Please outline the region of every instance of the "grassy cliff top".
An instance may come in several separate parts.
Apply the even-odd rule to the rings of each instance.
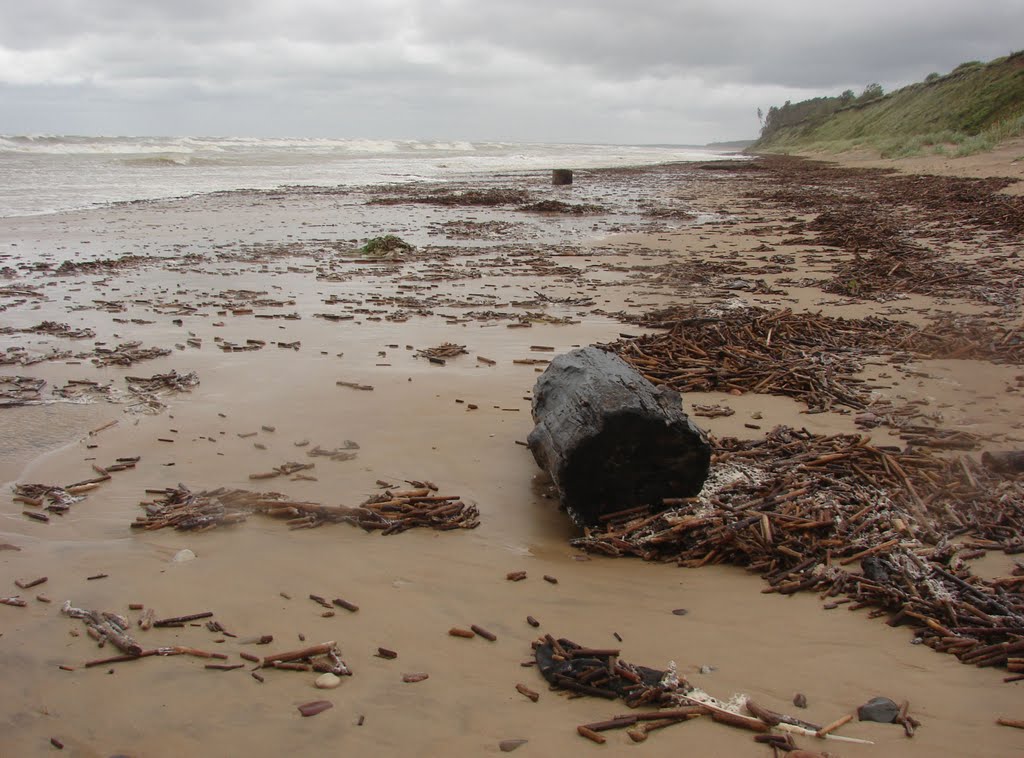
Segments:
[[[947,75],[932,74],[923,82],[912,84],[885,95],[878,85],[870,85],[859,98],[851,92],[832,98],[819,98],[770,109],[760,138],[749,150],[756,152],[786,152],[812,150],[839,151],[864,147],[877,149],[886,157],[898,157],[920,153],[928,148],[939,152],[952,150],[962,155],[992,148],[1002,140],[1024,134],[1024,50],[987,63],[973,62],[962,64]]]

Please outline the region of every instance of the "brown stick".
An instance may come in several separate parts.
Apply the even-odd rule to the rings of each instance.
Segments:
[[[516,686],[516,690],[521,694],[528,698],[533,702],[538,702],[540,695],[535,691],[534,691],[523,684],[517,683]]]
[[[309,671],[313,668],[310,664],[301,662],[284,662],[274,661],[271,666],[273,668],[282,670],[299,671]]]
[[[682,719],[694,715],[706,715],[711,713],[711,709],[701,705],[696,705],[658,711],[643,712],[629,715],[616,716],[615,719],[631,717],[641,721],[655,720],[665,718],[671,718]]]
[[[770,727],[760,720],[721,710],[716,709],[711,712],[712,719],[716,722],[747,729],[757,732],[767,732]]]
[[[358,606],[348,601],[341,598],[336,598],[332,600],[334,604],[351,612],[355,612],[359,610]]]
[[[275,662],[282,662],[293,661],[325,654],[336,647],[336,641],[330,641],[300,649],[264,657],[262,667],[267,668],[272,667]]]
[[[226,660],[228,658],[227,654],[210,652],[183,646],[175,646],[171,648],[177,653],[201,658]]]
[[[159,650],[154,649],[144,650],[139,655],[122,655],[89,661],[84,664],[85,669],[97,666],[115,663],[132,661],[158,654]]]
[[[578,725],[577,730],[578,734],[598,744],[605,744],[607,738],[596,732],[584,725]]]
[[[496,641],[497,637],[494,634],[479,626],[474,624],[470,628],[478,635],[490,641]]]
[[[599,732],[604,731],[632,726],[637,723],[638,719],[636,716],[616,716],[614,718],[599,722],[595,722],[584,725],[587,728],[595,732]]]
[[[570,651],[570,656],[574,658],[585,657],[595,657],[599,658],[606,657],[616,657],[620,654],[620,650],[615,649],[576,648]]]
[[[823,738],[831,732],[846,724],[853,719],[853,714],[847,714],[842,717],[823,727],[816,732],[816,737]]]
[[[613,700],[618,698],[618,694],[614,691],[581,684],[574,680],[564,675],[556,675],[555,682],[561,687],[585,694],[601,697],[606,699]]]
[[[214,615],[212,611],[176,617],[167,618],[154,621],[153,626],[158,628],[170,626],[178,624],[183,624],[192,621],[211,617]]]

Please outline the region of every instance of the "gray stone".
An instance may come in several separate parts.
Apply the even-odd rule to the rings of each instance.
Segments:
[[[860,721],[873,721],[881,723],[893,723],[898,715],[900,710],[898,705],[889,698],[881,697],[875,697],[857,709],[858,717]]]

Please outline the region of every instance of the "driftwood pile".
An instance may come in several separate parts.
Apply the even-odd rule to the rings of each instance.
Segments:
[[[823,411],[835,405],[859,409],[866,408],[870,396],[854,375],[863,367],[858,359],[863,346],[878,342],[888,323],[883,320],[848,321],[811,314],[795,314],[791,310],[767,311],[758,307],[716,312],[686,307],[653,316],[643,325],[669,327],[671,331],[620,341],[609,346],[654,384],[667,385],[680,392],[734,391],[784,395],[804,401],[811,410]]]
[[[417,357],[425,357],[432,363],[440,365],[445,365],[446,359],[469,353],[464,345],[459,345],[449,342],[445,342],[440,345],[418,350],[415,355]]]
[[[13,501],[24,505],[31,506],[34,510],[22,510],[23,515],[36,521],[49,522],[49,516],[44,511],[63,516],[72,505],[85,499],[88,493],[112,478],[111,473],[134,468],[142,458],[136,456],[119,458],[113,464],[103,467],[94,464],[93,468],[97,476],[63,486],[33,483],[18,483],[13,486]]]
[[[119,655],[110,656],[85,662],[85,668],[132,661],[153,656],[172,656],[185,655],[211,661],[204,668],[211,670],[227,671],[244,668],[246,663],[221,663],[228,660],[228,654],[179,645],[145,648],[129,632],[133,626],[128,618],[118,613],[78,608],[66,600],[60,612],[67,617],[82,620],[88,634],[102,648],[108,642],[120,651]],[[352,672],[341,656],[336,642],[330,641],[294,650],[261,657],[247,652],[238,653],[243,660],[256,664],[251,675],[260,682],[264,681],[258,670],[269,669],[331,673],[337,676],[350,676]],[[141,631],[164,628],[180,628],[191,622],[209,619],[205,625],[208,630],[232,638],[238,636],[225,630],[221,623],[212,619],[214,613],[210,611],[166,618],[157,619],[152,608],[144,609],[142,605],[131,605],[132,610],[144,610],[136,623]],[[274,640],[270,634],[236,640],[241,644],[268,644]]]
[[[879,170],[847,170],[812,161],[761,158],[757,167],[771,173],[771,182],[762,177],[750,184],[750,195],[788,209],[818,214],[811,222],[797,221],[788,228],[794,233],[816,232],[814,237],[797,237],[786,241],[791,244],[823,244],[853,253],[854,260],[841,262],[824,289],[860,298],[885,300],[911,293],[964,299],[1019,308],[1020,275],[1015,253],[999,251],[1000,243],[1017,243],[1024,228],[1024,199],[999,192],[1014,180],[1005,178],[974,179],[931,176],[899,176]],[[993,252],[981,260],[951,262],[942,254],[951,252],[959,259],[962,250],[954,246],[964,241],[992,248]],[[927,239],[927,247],[913,240]]]
[[[533,642],[535,662],[539,671],[552,688],[569,691],[577,696],[591,696],[613,701],[621,698],[630,709],[656,707],[658,710],[637,710],[600,721],[579,725],[576,730],[579,735],[599,744],[607,742],[602,732],[625,728],[632,742],[644,742],[650,732],[708,715],[716,722],[760,733],[756,740],[788,751],[797,749],[790,735],[795,734],[854,743],[873,744],[866,740],[836,735],[831,733],[853,719],[849,714],[824,727],[767,709],[742,696],[723,702],[694,686],[677,673],[672,663],[666,671],[621,662],[618,649],[599,649],[582,646],[570,640],[547,634]],[[903,724],[908,737],[919,723],[905,712],[910,705],[906,702],[893,722]],[[534,700],[537,694],[518,684],[518,691]],[[774,729],[788,734],[767,734]]]
[[[540,673],[553,687],[612,700],[622,698],[630,708],[645,705],[660,705],[666,698],[668,687],[662,685],[666,672],[627,663],[619,659],[619,649],[599,649],[582,646],[566,639],[556,639],[548,634],[533,644],[536,664]]]
[[[41,401],[41,391],[46,382],[43,378],[13,375],[2,375],[0,379],[0,407],[13,407]]]
[[[664,328],[670,331],[619,341],[605,346],[636,367],[652,384],[667,385],[680,392],[750,392],[789,396],[806,404],[812,413],[840,407],[864,410],[874,401],[870,386],[857,376],[865,357],[897,353],[918,358],[982,359],[1000,363],[1024,363],[1024,336],[1019,329],[994,326],[977,319],[946,318],[924,328],[882,318],[846,319],[807,313],[751,307],[726,310],[685,306],[654,313],[641,320],[642,326]]]
[[[479,525],[479,511],[475,505],[468,505],[454,495],[438,495],[435,488],[424,486],[412,490],[398,491],[388,490],[369,499],[358,507],[324,505],[293,500],[279,493],[262,493],[226,488],[194,493],[182,484],[175,488],[147,490],[148,494],[159,495],[155,500],[140,503],[147,513],[131,523],[133,529],[152,530],[170,527],[180,531],[206,531],[222,526],[245,521],[251,513],[260,513],[285,520],[290,529],[313,528],[329,523],[349,523],[370,531],[378,530],[385,535],[396,534],[413,528],[422,527],[445,531],[458,528],[471,529]]]
[[[1004,665],[1024,653],[1024,576],[1012,575],[989,580],[972,574],[968,561],[992,550],[1012,554],[1024,553],[1024,480],[1015,474],[999,474],[966,457],[944,459],[923,450],[907,452],[870,445],[870,438],[853,435],[820,436],[779,426],[761,441],[716,440],[711,476],[700,497],[665,502],[677,507],[657,514],[644,506],[604,516],[602,527],[587,531],[572,544],[585,550],[615,556],[629,555],[691,567],[725,562],[745,566],[769,582],[765,592],[788,594],[804,590],[820,591],[828,609],[850,602],[850,609],[873,607],[872,616],[889,615],[889,625],[912,624],[923,644],[957,655],[965,664]]]
[[[97,347],[92,362],[98,367],[113,365],[130,366],[137,362],[170,355],[172,351],[165,348],[143,348],[140,341],[123,343],[112,349]]]
[[[69,339],[93,339],[96,335],[95,330],[87,327],[75,328],[66,323],[62,323],[46,320],[32,327],[22,328],[6,327],[0,328],[0,334],[6,335],[19,333],[32,334],[45,334],[55,337]]]

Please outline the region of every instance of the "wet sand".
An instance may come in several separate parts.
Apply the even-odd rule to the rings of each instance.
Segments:
[[[625,705],[549,691],[535,669],[521,667],[539,630],[597,647],[621,647],[625,661],[661,668],[673,660],[690,680],[722,700],[742,692],[769,708],[791,713],[797,691],[809,699],[801,718],[827,724],[878,694],[907,701],[923,727],[909,740],[898,726],[851,722],[840,733],[874,741],[873,747],[797,738],[802,747],[846,756],[1007,755],[1021,749],[1020,731],[994,725],[996,716],[1024,716],[1019,684],[1002,684],[1003,670],[975,668],[912,643],[913,633],[841,608],[826,612],[816,594],[762,595],[762,580],[734,566],[694,569],[581,555],[567,543],[578,532],[560,512],[523,441],[531,429],[530,394],[543,362],[561,351],[644,331],[618,317],[681,302],[759,304],[844,315],[923,319],[940,311],[983,312],[976,302],[914,295],[894,302],[852,301],[812,286],[843,256],[764,229],[794,211],[753,203],[731,173],[677,167],[639,172],[579,172],[573,189],[552,189],[542,173],[478,178],[471,186],[524,189],[538,198],[603,205],[600,215],[536,214],[500,206],[368,205],[377,192],[243,192],[118,206],[59,216],[0,220],[0,265],[13,269],[4,284],[38,293],[3,296],[3,325],[22,330],[47,320],[95,330],[95,338],[75,340],[19,331],[2,335],[3,347],[71,350],[71,358],[4,367],[4,373],[43,378],[51,389],[75,378],[123,384],[123,377],[195,371],[201,382],[189,392],[164,396],[165,408],[154,414],[129,413],[121,404],[56,402],[1,409],[0,541],[21,549],[0,551],[8,595],[20,593],[13,580],[47,576],[48,582],[21,593],[28,607],[0,607],[2,755],[39,755],[55,737],[74,755],[253,754],[477,755],[497,753],[499,740],[525,738],[521,756],[632,747],[649,755],[768,755],[748,734],[702,719],[655,733],[641,746],[616,731],[602,749],[578,737],[574,726],[622,713]],[[177,486],[271,490],[318,503],[357,505],[387,482],[404,488],[406,480],[428,480],[480,507],[480,528],[447,532],[415,530],[384,538],[343,524],[296,531],[263,516],[210,532],[132,531],[147,490]],[[62,602],[139,617],[127,604],[141,603],[165,617],[209,611],[236,639],[197,625],[135,633],[145,647],[180,645],[222,652],[235,664],[241,650],[263,655],[335,639],[354,674],[334,690],[316,690],[313,673],[267,670],[262,685],[242,670],[206,671],[203,659],[175,655],[84,669],[84,662],[109,655],[59,611]],[[969,428],[1005,448],[1023,441],[1021,394],[1005,392],[1019,369],[970,361],[924,361],[903,367],[869,366],[893,380],[884,394],[941,408],[946,426]],[[807,414],[799,402],[776,396],[693,393],[683,403],[728,404],[734,416],[694,419],[715,435],[754,435],[779,423],[823,433],[857,431],[850,413]],[[770,284],[803,278],[780,295],[730,289],[728,277],[680,285],[662,268],[689,261],[763,266],[763,244],[794,259],[797,272],[758,275]],[[45,524],[25,518],[9,483],[67,484],[94,476],[92,467],[135,455],[142,459]],[[93,367],[90,351],[132,340],[172,353],[128,367]],[[401,263],[367,261],[356,254],[360,241],[397,233],[420,249]],[[248,478],[288,461],[315,462],[311,480]],[[306,440],[327,450],[355,440],[358,457],[344,462],[307,456]],[[437,366],[414,353],[447,341],[468,351]],[[309,594],[347,598],[360,608],[326,618]],[[447,629],[474,623],[495,633],[497,641],[449,637]],[[324,698],[335,707],[310,719],[300,717],[296,705]],[[149,256],[135,265],[80,266],[125,255]],[[218,345],[264,341],[262,349],[228,353]],[[542,693],[535,704],[515,691],[518,682]],[[267,647],[239,644],[252,635],[274,635]],[[375,657],[378,645],[399,652],[395,661]],[[78,262],[77,273],[56,274],[62,261]],[[889,430],[878,429],[874,440],[899,443]],[[197,555],[189,562],[171,560],[184,547]],[[410,672],[428,672],[425,682],[403,683]],[[338,380],[374,386],[370,392],[337,385]],[[504,579],[515,569],[529,572],[525,582]]]

